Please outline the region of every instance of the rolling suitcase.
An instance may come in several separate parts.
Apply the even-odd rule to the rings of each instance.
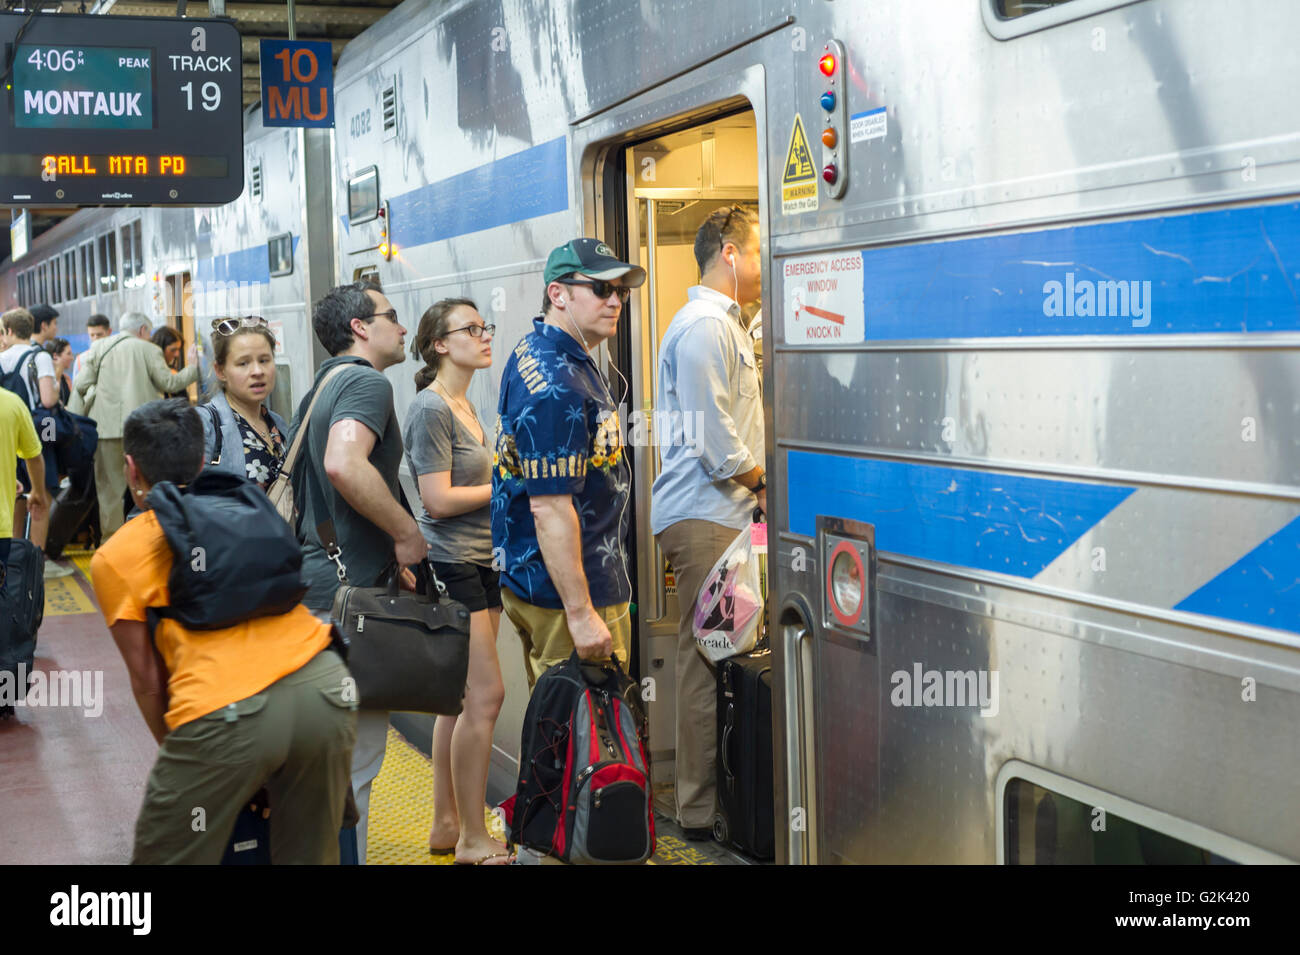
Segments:
[[[44,553],[25,538],[2,538],[0,542],[0,685],[5,691],[0,697],[0,720],[14,715],[13,701],[25,698],[33,667],[37,633],[43,619],[44,607]],[[30,531],[30,515],[26,527]]]
[[[774,810],[771,651],[762,651],[721,660],[717,666],[717,758],[719,815],[715,821],[715,838],[759,859],[774,858]]]
[[[60,490],[52,505],[45,551],[49,560],[60,560],[64,550],[75,538],[81,529],[93,520],[92,514],[97,514],[97,494],[93,475],[87,475],[73,480],[69,486]],[[92,543],[96,534],[92,531]]]

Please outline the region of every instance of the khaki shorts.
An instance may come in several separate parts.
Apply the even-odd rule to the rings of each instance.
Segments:
[[[567,660],[575,650],[563,610],[539,607],[522,600],[507,588],[501,587],[501,597],[504,611],[518,631],[523,645],[530,692],[539,677],[548,669]],[[612,636],[614,652],[625,672],[629,671],[630,662],[629,655],[631,626],[629,603],[596,608],[596,612],[606,623]]]

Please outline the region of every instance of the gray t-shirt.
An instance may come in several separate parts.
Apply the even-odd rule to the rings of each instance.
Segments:
[[[399,470],[403,452],[402,438],[394,408],[392,388],[387,378],[363,360],[350,357],[336,357],[323,362],[317,375],[318,382],[328,370],[341,363],[354,363],[327,384],[312,412],[305,443],[300,452],[300,476],[295,483],[295,502],[302,511],[303,551],[303,573],[310,586],[303,603],[312,610],[330,610],[339,583],[334,565],[326,556],[317,533],[317,524],[327,516],[332,518],[350,583],[355,586],[375,586],[384,570],[395,558],[393,540],[388,534],[355,511],[330,483],[323,466],[331,426],[340,420],[353,419],[373,433],[376,439],[368,460],[380,472],[394,497],[400,499]],[[317,515],[308,481],[321,490],[328,515]],[[305,397],[290,431],[295,435],[311,395]]]
[[[403,431],[404,442],[412,474],[417,476],[450,470],[451,485],[458,487],[485,485],[491,482],[492,453],[458,418],[442,396],[425,388],[418,393],[409,410]],[[447,563],[469,562],[485,566],[492,565],[491,547],[490,507],[486,505],[477,510],[449,518],[433,519],[421,505],[417,520],[430,547],[430,559]]]

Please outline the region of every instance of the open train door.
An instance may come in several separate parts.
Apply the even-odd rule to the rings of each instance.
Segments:
[[[634,587],[633,659],[650,723],[650,746],[657,810],[670,820],[676,817],[675,793],[678,737],[677,677],[680,653],[698,651],[679,644],[679,600],[694,600],[677,592],[675,577],[650,531],[651,487],[661,467],[653,424],[659,346],[676,312],[688,301],[687,291],[701,279],[693,249],[696,233],[705,219],[718,208],[739,204],[758,213],[765,262],[767,258],[760,117],[751,104],[761,97],[761,82],[752,93],[697,106],[677,116],[658,117],[647,127],[645,112],[627,103],[608,116],[606,123],[621,124],[624,112],[631,128],[588,148],[590,178],[600,201],[583,229],[612,246],[618,255],[646,269],[647,281],[630,300],[617,337],[609,343],[611,387],[620,403],[633,479],[633,521],[628,543]],[[760,303],[745,312],[757,344],[761,344],[764,322]],[[776,826],[779,844],[785,827]],[[770,398],[764,400],[770,422]],[[774,784],[780,790],[780,771]]]
[[[192,345],[201,344],[195,332],[193,289],[190,271],[183,271],[166,276],[167,291],[167,325],[181,335],[181,353],[183,357]],[[185,391],[192,402],[197,401],[199,396],[199,389],[197,383],[189,386]]]

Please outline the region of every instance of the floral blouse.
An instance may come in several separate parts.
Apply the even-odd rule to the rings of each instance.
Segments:
[[[264,422],[269,432],[273,446],[268,448],[264,440],[240,414],[231,409],[242,439],[247,477],[265,490],[278,475],[286,452],[283,438],[267,412],[262,410]]]

